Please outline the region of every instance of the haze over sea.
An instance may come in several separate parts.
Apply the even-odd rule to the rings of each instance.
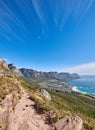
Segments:
[[[76,88],[76,91],[78,91],[89,94],[95,94],[95,76],[81,76],[81,78],[80,79],[69,81],[75,86],[76,86],[75,90]]]

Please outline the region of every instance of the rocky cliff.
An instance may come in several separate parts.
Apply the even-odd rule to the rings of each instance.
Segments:
[[[63,80],[68,80],[77,79],[81,77],[79,75],[74,73],[75,74],[66,73],[60,72],[62,73],[54,72],[47,72],[37,71],[32,69],[28,69],[22,68],[18,70],[20,70],[20,71],[26,78],[31,79],[41,80],[50,79],[62,80],[65,81]]]

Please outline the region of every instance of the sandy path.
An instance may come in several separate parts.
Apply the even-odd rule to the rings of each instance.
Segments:
[[[13,111],[10,115],[9,124],[9,130],[51,130],[50,126],[49,126],[46,124],[45,123],[44,119],[42,115],[37,114],[33,106],[35,104],[34,101],[30,100],[25,92],[22,98],[21,98],[19,102],[16,106],[14,112]]]

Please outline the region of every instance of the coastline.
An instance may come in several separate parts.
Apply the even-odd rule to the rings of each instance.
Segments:
[[[73,86],[72,89],[73,91],[78,92],[80,91],[76,88],[79,88],[77,86]]]
[[[95,94],[90,94],[86,92],[79,91],[77,86],[73,86],[72,88],[72,92],[83,94],[95,99]]]
[[[75,92],[84,94],[91,95],[86,92],[83,92],[77,89],[79,88],[77,86],[73,86],[72,89],[73,92]]]

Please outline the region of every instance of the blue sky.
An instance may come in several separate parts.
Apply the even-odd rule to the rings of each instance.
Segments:
[[[0,45],[1,43],[0,50],[0,56],[4,58],[9,62],[13,62],[19,67],[24,67],[31,68],[39,70],[48,71],[62,71],[77,72],[81,74],[95,74],[95,67],[95,11],[95,0],[12,0],[11,2],[8,0],[1,0],[0,3]],[[87,66],[89,67],[89,72],[88,70]],[[82,69],[86,67],[87,69]],[[93,68],[92,66],[93,63]]]

